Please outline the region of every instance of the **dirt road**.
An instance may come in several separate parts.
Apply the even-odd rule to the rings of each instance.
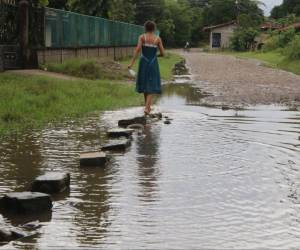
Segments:
[[[183,54],[186,59],[188,64],[195,79],[203,91],[213,94],[203,100],[208,104],[222,104],[235,106],[263,104],[286,104],[293,107],[300,107],[300,76],[291,73],[276,69],[269,68],[262,65],[259,61],[248,59],[242,59],[227,55],[200,53],[202,52],[192,52]]]

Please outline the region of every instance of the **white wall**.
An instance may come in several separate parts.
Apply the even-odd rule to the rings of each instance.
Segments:
[[[223,27],[212,29],[210,35],[210,48],[213,49],[217,49],[212,47],[212,34],[215,33],[221,33],[221,48],[228,48],[230,44],[230,39],[233,34],[234,30],[238,27],[237,26],[236,24],[232,24]]]

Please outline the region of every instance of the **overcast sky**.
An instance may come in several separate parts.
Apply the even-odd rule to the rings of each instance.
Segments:
[[[270,13],[270,12],[274,6],[279,5],[284,1],[282,0],[262,0],[262,2],[264,2],[266,6],[265,9],[266,16],[267,15],[271,14]]]

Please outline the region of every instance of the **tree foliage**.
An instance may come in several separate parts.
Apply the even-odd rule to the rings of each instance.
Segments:
[[[249,16],[258,23],[262,22],[264,17],[263,10],[259,7],[262,3],[258,1],[248,0],[211,0],[207,2],[207,3],[204,9],[204,20],[205,24],[210,25],[223,23],[231,21],[237,19],[238,15],[244,14]]]
[[[236,51],[246,51],[252,49],[254,45],[255,37],[258,35],[259,31],[252,27],[247,27],[249,28],[240,28],[235,31],[233,36],[231,39],[231,48]]]
[[[90,0],[86,1],[80,0],[33,0],[36,1],[49,1],[49,7],[68,10],[88,15],[99,16],[115,20],[134,23],[142,26],[146,20],[152,20],[156,22],[161,35],[167,46],[183,46],[187,41],[194,45],[198,45],[200,41],[207,38],[208,34],[203,31],[204,26],[208,26],[222,23],[238,19],[242,26],[246,28],[257,26],[263,19],[263,10],[260,8],[261,2],[253,0]]]
[[[298,0],[284,0],[282,4],[273,8],[271,12],[271,17],[277,19],[285,17],[291,14],[295,14],[296,16],[300,16],[300,1]]]

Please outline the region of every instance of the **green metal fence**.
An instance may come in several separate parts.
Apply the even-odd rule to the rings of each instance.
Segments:
[[[97,17],[83,15],[76,13],[61,10],[46,8],[45,13],[45,43],[46,47],[55,48],[67,48],[90,47],[94,47],[98,46],[109,47],[113,46],[117,47],[124,46],[131,46],[136,45],[139,35],[144,32],[143,26],[109,20]]]

